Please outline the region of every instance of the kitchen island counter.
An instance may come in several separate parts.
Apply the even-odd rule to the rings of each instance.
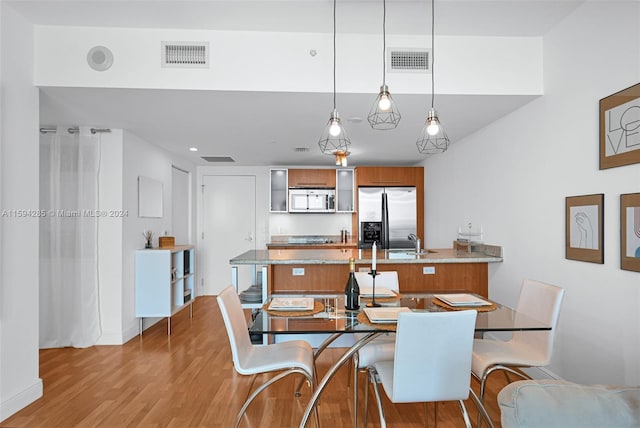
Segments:
[[[232,265],[251,264],[274,265],[289,264],[349,264],[349,258],[353,257],[357,264],[372,264],[372,251],[360,249],[271,249],[269,250],[250,250],[229,260]],[[410,249],[405,250],[378,250],[376,255],[377,263],[381,265],[388,264],[421,264],[444,263],[488,263],[503,262],[502,257],[492,256],[478,252],[464,253],[456,252],[452,249],[438,249],[426,250],[418,256]]]
[[[371,250],[351,249],[287,249],[275,250],[251,250],[230,259],[230,265],[260,265],[267,266],[268,275],[267,280],[269,293],[298,293],[323,292],[342,293],[349,273],[349,258],[353,257],[356,262],[356,270],[371,270],[372,256]],[[410,250],[378,250],[376,255],[377,271],[397,271],[401,292],[450,291],[470,291],[488,298],[488,263],[502,262],[500,247],[491,247],[498,252],[496,256],[479,253],[457,253],[452,249],[442,249],[428,250],[424,254],[416,255]]]

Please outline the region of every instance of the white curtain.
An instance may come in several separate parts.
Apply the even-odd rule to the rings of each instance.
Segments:
[[[98,296],[98,260],[97,237],[98,225],[95,213],[98,206],[98,187],[100,136],[91,134],[89,128],[82,127],[74,135],[68,132],[68,127],[58,127],[56,132],[42,135],[40,139],[40,209],[47,213],[40,220],[40,348],[65,347],[69,346],[82,348],[94,345],[101,334]]]

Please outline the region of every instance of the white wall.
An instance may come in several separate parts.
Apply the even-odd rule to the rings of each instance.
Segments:
[[[153,245],[158,246],[158,237],[164,235],[171,235],[172,216],[171,209],[171,190],[172,164],[191,173],[195,182],[195,166],[177,156],[163,150],[125,130],[124,135],[124,158],[122,178],[123,192],[123,209],[129,212],[129,216],[124,218],[122,244],[122,284],[121,309],[123,341],[126,341],[138,334],[139,325],[135,313],[135,250],[144,248],[144,240],[142,233],[146,230],[154,231]],[[163,218],[138,217],[138,179],[141,175],[162,182],[163,186]],[[144,329],[158,321],[158,319],[145,320]]]
[[[2,269],[0,273],[0,422],[42,396],[42,382],[38,375],[38,300],[39,221],[37,217],[11,217],[12,210],[37,210],[39,206],[38,191],[39,176],[38,171],[38,90],[32,86],[33,54],[33,41],[32,26],[4,2],[0,2],[0,86],[2,93],[0,108],[0,197],[0,212],[6,210],[10,214],[0,216],[0,261]]]
[[[331,34],[233,31],[212,31],[51,26],[37,26],[35,84],[44,86],[192,89],[303,92],[330,92],[332,84],[326,77],[330,75],[333,63]],[[437,37],[438,53],[438,92],[449,94],[542,94],[542,48],[540,38],[522,37],[443,37]],[[380,44],[380,34],[341,34],[337,53],[339,92],[368,93],[380,83],[378,74],[367,72],[380,66],[380,50],[370,48]],[[210,68],[194,69],[164,68],[160,66],[161,41],[209,41],[211,62]],[[430,90],[422,73],[388,73],[386,82],[394,88],[394,93],[425,93]],[[114,65],[106,72],[96,73],[86,65],[86,53],[96,45],[107,46],[114,54]],[[388,34],[387,47],[422,48],[430,45],[430,38]],[[318,51],[316,56],[309,55],[309,46]],[[252,62],[247,62],[247,56],[238,52],[250,52]],[[260,64],[260,73],[255,73],[255,64]],[[511,59],[517,54],[522,54],[517,62]]]
[[[553,361],[549,368],[551,373],[569,380],[587,383],[640,384],[640,273],[620,270],[619,230],[619,194],[640,191],[640,164],[599,171],[598,99],[640,82],[640,3],[586,2],[544,37],[545,95],[467,138],[454,143],[450,150],[425,161],[426,201],[426,242],[429,247],[450,246],[458,226],[470,222],[484,228],[486,242],[504,245],[505,262],[490,266],[490,298],[514,305],[522,278],[532,278],[559,285],[566,289]],[[565,259],[565,196],[605,193],[604,234],[605,263],[601,265]]]
[[[270,215],[270,229],[271,235],[277,235],[281,234],[288,235],[330,235],[339,236],[342,228],[345,228],[352,235],[352,214],[348,213],[318,214],[308,214],[304,213],[292,214],[277,214],[275,213]]]

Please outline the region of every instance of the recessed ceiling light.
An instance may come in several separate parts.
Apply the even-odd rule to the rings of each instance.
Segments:
[[[193,152],[197,152],[198,150],[198,148],[196,147],[192,147],[188,149]]]
[[[347,120],[352,123],[359,123],[363,121],[363,118],[361,117],[351,117],[347,119]]]

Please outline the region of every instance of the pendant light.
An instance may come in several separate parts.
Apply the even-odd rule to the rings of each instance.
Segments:
[[[431,107],[428,113],[424,126],[416,143],[419,152],[425,154],[437,154],[446,151],[450,143],[450,141],[438,117],[438,115],[434,107],[434,99],[435,95],[434,86],[434,46],[435,32],[434,28],[435,24],[435,9],[434,4],[435,0],[431,0],[432,12],[431,39]]]
[[[330,155],[335,155],[339,152],[346,154],[351,143],[341,122],[336,107],[336,0],[333,3],[333,111],[331,112],[329,120],[318,143],[322,153]]]
[[[347,166],[347,158],[350,152],[336,151],[335,154],[336,161],[335,162],[336,166],[340,166],[345,167]]]
[[[383,0],[383,74],[382,85],[379,93],[368,115],[368,121],[373,129],[383,130],[396,128],[401,118],[400,114],[386,84],[386,0]]]

